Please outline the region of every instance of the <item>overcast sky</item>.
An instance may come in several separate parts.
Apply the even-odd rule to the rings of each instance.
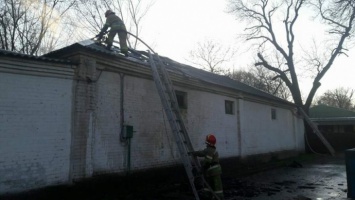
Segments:
[[[225,12],[227,4],[225,0],[157,0],[143,21],[142,39],[148,44],[159,54],[186,64],[192,64],[187,62],[189,52],[197,46],[197,42],[202,42],[208,39],[216,41],[226,46],[230,46],[239,49],[234,61],[230,65],[236,69],[245,68],[251,64],[257,52],[240,50],[244,45],[237,41],[237,35],[243,33],[244,26],[236,21],[234,16]],[[322,80],[322,85],[316,94],[319,95],[329,89],[335,89],[339,87],[351,88],[355,88],[355,52],[352,50],[348,52],[349,58],[343,55],[338,58]],[[302,80],[303,88],[303,94],[308,94],[311,83],[309,79],[308,81]],[[304,23],[302,27],[303,32],[300,34],[314,34],[306,32],[313,27]]]

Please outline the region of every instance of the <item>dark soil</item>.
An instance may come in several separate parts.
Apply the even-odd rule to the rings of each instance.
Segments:
[[[43,189],[31,191],[19,194],[0,196],[0,200],[58,200],[69,199],[92,200],[167,200],[185,200],[194,199],[183,166],[170,167],[152,170],[139,172],[123,175],[106,175],[96,176],[93,178],[68,185],[48,187]],[[292,193],[291,187],[306,190],[312,190],[319,186],[315,184],[304,184],[306,183],[287,179],[264,184],[260,181],[249,181],[247,177],[254,174],[273,169],[278,168],[282,169],[287,168],[294,169],[303,167],[302,163],[314,159],[314,155],[306,155],[306,156],[280,161],[276,161],[255,165],[243,165],[234,159],[224,160],[221,161],[223,172],[222,178],[224,190],[225,199],[250,199],[261,195],[272,196],[284,191]]]

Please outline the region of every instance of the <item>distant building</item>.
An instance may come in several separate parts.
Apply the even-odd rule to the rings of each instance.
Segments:
[[[351,148],[355,148],[355,112],[339,108],[323,105],[318,105],[311,108],[309,112],[311,120],[317,124],[319,129],[328,141],[334,148],[335,150],[340,151]],[[322,152],[324,151],[324,149],[317,139],[313,136],[311,136],[310,139],[312,142],[313,147]]]
[[[97,174],[120,173],[179,164],[180,157],[151,74],[151,70],[148,62],[132,57],[127,58],[106,50],[101,46],[87,42],[80,42],[50,53],[42,57],[31,56],[0,50],[0,193],[17,192],[53,185],[70,183],[74,180],[90,177]],[[246,160],[257,156],[264,159],[289,157],[305,151],[303,119],[296,115],[296,105],[239,82],[176,62],[168,58],[162,57],[174,85],[182,114],[192,142],[196,149],[203,148],[205,135],[212,132],[216,135],[219,154],[222,159],[236,158]],[[132,138],[127,140],[126,125],[133,128]]]

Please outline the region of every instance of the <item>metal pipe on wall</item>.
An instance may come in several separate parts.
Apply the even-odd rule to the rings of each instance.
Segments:
[[[126,168],[127,173],[131,172],[130,171],[131,165],[131,138],[125,136],[126,129],[124,115],[124,76],[126,76],[122,73],[120,73],[120,130],[120,140],[123,144],[127,146],[127,152],[126,159],[127,163]]]

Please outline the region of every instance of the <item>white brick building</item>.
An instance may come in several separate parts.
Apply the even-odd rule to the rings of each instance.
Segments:
[[[77,43],[41,57],[28,56],[0,50],[0,193],[17,192],[52,185],[69,183],[75,180],[103,173],[118,173],[170,165],[180,163],[179,155],[157,92],[148,63],[108,52],[95,44]],[[178,63],[164,58],[181,105],[181,111],[192,142],[196,149],[203,148],[205,134],[214,133],[217,137],[217,145],[221,158],[246,158],[257,155],[276,156],[282,157],[291,156],[304,151],[303,128],[303,121],[294,114],[295,105],[225,77],[213,74]],[[122,139],[122,125],[133,126],[134,131],[132,140]]]

